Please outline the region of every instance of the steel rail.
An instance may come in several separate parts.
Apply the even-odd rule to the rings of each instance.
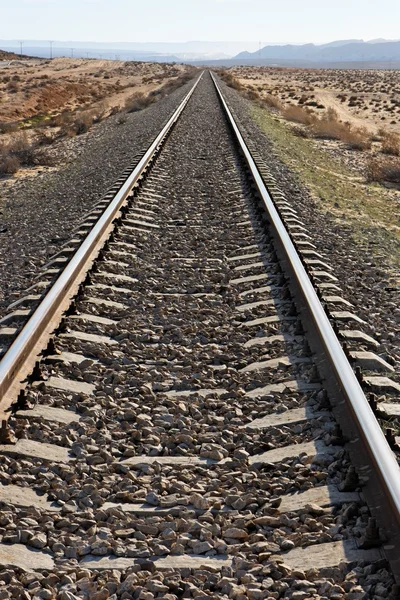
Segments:
[[[371,409],[360,385],[324,310],[289,234],[267,189],[244,139],[223,95],[214,75],[210,73],[225,112],[253,178],[273,229],[283,251],[285,265],[289,265],[289,271],[295,278],[302,309],[306,311],[313,325],[313,329],[319,337],[319,347],[323,348],[325,355],[321,362],[325,372],[333,373],[336,387],[340,397],[337,403],[341,412],[345,406],[355,423],[356,431],[362,442],[361,448],[367,453],[367,459],[373,467],[368,474],[366,485],[372,498],[371,511],[384,526],[385,533],[389,538],[385,550],[396,577],[400,579],[400,469],[395,457]],[[351,438],[348,446],[351,456],[357,459],[360,466],[365,468],[365,457],[357,456],[360,448],[358,439]],[[376,489],[376,484],[381,485],[381,490]]]
[[[194,92],[203,75],[202,72],[193,86],[151,145],[143,157],[127,179],[70,260],[31,316],[0,362],[0,419],[2,428],[4,433],[10,412],[10,407],[15,401],[22,387],[22,382],[32,371],[34,365],[40,354],[47,345],[50,335],[59,324],[63,313],[69,305],[106,240],[113,227],[112,222],[118,216],[120,209],[170,131],[179,118]]]

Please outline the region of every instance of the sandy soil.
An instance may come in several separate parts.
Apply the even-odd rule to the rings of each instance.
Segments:
[[[319,115],[329,108],[334,108],[342,120],[350,122],[354,126],[367,128],[371,133],[375,133],[382,127],[388,130],[400,131],[400,71],[382,70],[358,70],[306,69],[255,67],[238,67],[230,70],[234,77],[247,87],[263,95],[271,94],[286,105],[303,105],[308,106]]]
[[[180,75],[188,68],[182,65],[175,65],[98,60],[58,58],[53,60],[7,61],[0,63],[0,122],[8,123],[25,121],[31,119],[42,120],[66,110],[72,111],[81,108],[92,108],[101,102],[108,109],[123,106],[127,97],[138,91],[147,93],[159,87],[169,79]]]

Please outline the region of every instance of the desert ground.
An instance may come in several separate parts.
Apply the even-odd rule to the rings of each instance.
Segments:
[[[122,122],[125,118],[126,113],[139,111],[164,97],[193,77],[193,68],[183,65],[61,58],[50,60],[15,58],[3,52],[0,62],[0,177],[13,180],[33,175],[38,170],[59,168],[66,157],[64,150],[65,142],[88,131],[94,126],[111,115],[119,114]]]
[[[311,145],[329,154],[351,170],[355,179],[376,182],[395,189],[400,189],[400,71],[366,70],[302,69],[261,67],[238,67],[220,72],[226,82],[253,101],[257,106],[272,113],[276,119],[286,124],[295,136],[309,140]]]
[[[303,106],[320,115],[328,109],[334,109],[342,121],[347,121],[355,126],[367,128],[371,133],[375,133],[383,127],[389,130],[400,131],[400,72],[395,70],[345,70],[321,69],[263,68],[239,67],[231,70],[232,75],[244,86],[260,93],[261,97],[271,95],[285,106]]]
[[[266,136],[265,143],[273,161],[274,154],[293,173],[298,183],[303,185],[322,212],[332,216],[340,226],[345,226],[359,245],[367,244],[380,256],[392,264],[394,280],[399,281],[398,267],[400,260],[400,71],[356,71],[239,67],[219,71],[223,80],[243,97],[252,118]]]
[[[20,127],[29,127],[33,121],[45,121],[63,111],[75,111],[80,109],[97,108],[101,102],[101,107],[109,111],[115,107],[122,108],[128,98],[134,91],[147,94],[157,89],[168,80],[176,78],[188,69],[182,65],[177,65],[97,60],[58,58],[51,60],[18,60],[0,63],[0,120],[4,123],[18,123]]]

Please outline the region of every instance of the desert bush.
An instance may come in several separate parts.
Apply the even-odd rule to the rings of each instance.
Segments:
[[[6,146],[6,148],[11,155],[16,157],[20,161],[21,165],[30,166],[37,164],[35,161],[35,156],[36,144],[30,141],[26,133],[22,133]]]
[[[4,134],[11,133],[18,131],[18,126],[16,123],[12,123],[0,122],[0,134]]]
[[[266,96],[262,97],[262,103],[271,108],[280,109],[281,109],[281,102],[276,97],[271,94],[267,94]]]
[[[39,131],[36,137],[36,141],[39,146],[43,146],[52,144],[55,140],[55,139],[51,133],[43,130],[42,130],[40,131]]]
[[[7,88],[10,93],[16,93],[18,90],[19,92],[20,87],[17,81],[9,81],[8,85],[7,83]]]
[[[65,112],[64,112],[52,117],[52,118],[49,122],[50,127],[65,127],[66,125],[70,125],[72,121],[72,117],[71,113]]]
[[[88,132],[93,124],[94,119],[92,114],[88,112],[89,113],[83,113],[76,118],[73,123],[73,128],[77,134],[75,135],[80,135],[84,133]]]
[[[371,140],[370,135],[366,128],[354,128],[348,127],[344,128],[340,139],[351,149],[364,151],[371,148]]]
[[[332,139],[340,140],[349,135],[350,127],[349,123],[342,123],[339,119],[335,109],[328,109],[325,115],[320,118],[315,120],[312,125],[312,131],[315,138]]]
[[[400,156],[400,135],[394,132],[390,132],[385,130],[382,136],[382,144],[381,151],[385,154],[396,156]]]
[[[260,97],[258,93],[259,92],[257,92],[253,90],[248,90],[246,93],[247,98],[252,101],[258,101]]]
[[[22,133],[11,142],[0,146],[0,175],[14,174],[22,166],[51,165],[55,163],[52,158],[43,148],[39,148],[37,140],[32,141],[27,137],[26,133]]]
[[[305,128],[298,126],[294,126],[292,129],[292,133],[298,137],[307,138],[309,138],[309,134],[307,128]]]
[[[13,156],[6,151],[0,149],[0,176],[11,175],[17,172],[20,167],[20,164],[17,158]]]
[[[310,125],[314,122],[315,118],[310,111],[300,106],[288,106],[282,109],[282,114],[286,119],[297,123],[301,123],[306,125]]]
[[[221,78],[228,86],[234,89],[239,91],[243,90],[243,87],[241,83],[229,72],[225,70],[220,70],[218,73]]]
[[[154,102],[154,97],[138,92],[136,92],[126,100],[125,104],[125,108],[126,112],[130,113],[135,112],[142,110]]]
[[[368,182],[378,182],[382,183],[389,182],[400,186],[400,161],[384,161],[381,159],[375,157],[370,160],[367,165],[366,177]]]

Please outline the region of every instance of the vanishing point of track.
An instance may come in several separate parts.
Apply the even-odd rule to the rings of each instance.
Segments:
[[[0,563],[17,568],[68,574],[82,570],[87,573],[120,573],[117,584],[108,586],[116,598],[140,590],[138,598],[172,597],[271,598],[310,598],[319,591],[317,581],[344,563],[382,564],[388,559],[395,577],[400,578],[400,480],[394,440],[387,441],[374,414],[379,412],[374,399],[364,395],[382,387],[397,391],[390,379],[374,373],[391,368],[369,350],[376,344],[350,312],[331,271],[257,153],[243,137],[214,76],[202,75],[149,149],[83,221],[72,240],[50,261],[36,283],[1,322],[0,337],[7,349],[0,364],[0,412],[2,428],[0,501],[13,510],[0,547]],[[201,125],[208,103],[224,113],[213,127]],[[195,132],[186,112],[198,96]],[[282,584],[293,572],[305,584]],[[384,404],[388,415],[397,414],[396,402]],[[184,579],[200,575],[201,585]]]

